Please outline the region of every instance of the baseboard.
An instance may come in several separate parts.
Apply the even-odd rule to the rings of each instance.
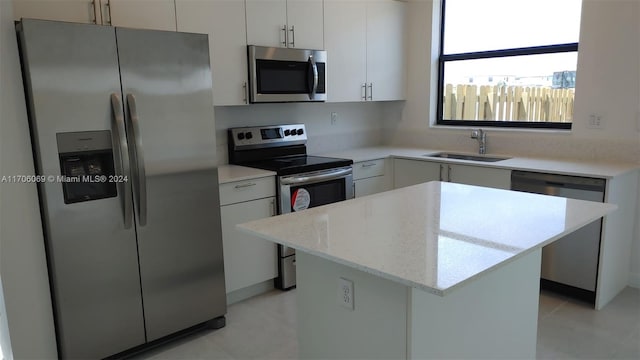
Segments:
[[[630,273],[628,285],[631,287],[638,288],[640,288],[640,273]]]
[[[270,291],[274,289],[274,283],[273,279],[271,279],[260,283],[236,290],[231,292],[227,294],[227,305],[231,305],[233,304],[247,299]]]

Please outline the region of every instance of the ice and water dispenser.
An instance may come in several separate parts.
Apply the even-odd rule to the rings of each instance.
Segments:
[[[61,173],[63,178],[62,183],[65,204],[95,200],[117,196],[116,183],[112,181],[114,175],[114,160],[110,130],[100,131],[56,133]]]

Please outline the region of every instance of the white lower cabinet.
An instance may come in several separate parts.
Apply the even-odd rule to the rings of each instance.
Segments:
[[[430,162],[426,161],[402,159],[394,159],[394,188],[399,188],[413,185],[425,182],[433,181],[437,181],[441,179],[441,163]]]
[[[242,182],[221,184],[221,198],[226,198],[231,202],[221,206],[221,214],[226,292],[228,293],[267,281],[276,277],[277,273],[276,247],[275,243],[264,240],[239,232],[236,228],[237,224],[260,219],[275,215],[276,204],[275,199],[275,189],[274,185],[265,192],[260,190],[261,181],[252,180]],[[273,179],[265,178],[270,180],[265,183],[274,184]],[[233,202],[233,198],[244,200],[240,202]],[[247,200],[248,196],[254,199]]]
[[[495,188],[504,189],[510,189],[511,177],[511,170],[470,165],[453,164],[449,163],[402,159],[394,159],[394,188],[399,188],[403,187],[431,181],[442,181]]]
[[[453,164],[442,164],[447,167],[446,171],[447,175],[447,181],[455,183],[474,185],[507,190],[511,188],[511,170],[507,169],[493,168],[477,166]]]
[[[392,170],[390,169],[391,161],[388,159],[375,159],[377,160],[366,161],[354,163],[353,167],[354,189],[355,197],[360,197],[393,189],[392,188]]]

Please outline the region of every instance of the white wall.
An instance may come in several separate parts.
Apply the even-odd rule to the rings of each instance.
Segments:
[[[388,108],[392,108],[398,104],[393,102],[385,103],[373,102],[369,103],[301,103],[279,104],[256,104],[248,106],[224,107],[215,107],[218,154],[218,164],[228,164],[227,139],[226,130],[231,127],[254,126],[301,123],[305,123],[308,137],[308,154],[318,154],[358,147],[380,145],[382,140],[382,128]],[[336,112],[338,117],[335,125],[331,124],[331,112]]]
[[[4,298],[4,308],[0,305],[0,342],[6,359],[35,359],[56,358],[57,354],[43,239],[36,188],[34,184],[13,184],[1,183],[0,188],[0,276],[2,280],[0,290]],[[10,1],[0,0],[0,176],[34,174],[24,96],[14,27],[12,17],[12,6]],[[8,328],[10,335],[5,332]]]
[[[625,0],[583,0],[573,128],[571,131],[525,131],[489,129],[488,152],[496,154],[502,153],[516,155],[640,163],[640,64],[640,2]],[[385,121],[384,143],[392,145],[406,145],[472,152],[477,151],[477,142],[469,138],[469,129],[451,128],[430,126],[435,120],[438,45],[439,17],[439,1],[421,0],[409,0],[409,70],[408,99],[397,115]],[[636,229],[632,265],[631,283],[640,286],[640,237]],[[602,115],[604,122],[604,130],[590,129],[585,126],[590,113]]]

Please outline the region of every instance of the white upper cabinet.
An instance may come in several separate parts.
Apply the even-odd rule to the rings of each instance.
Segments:
[[[176,31],[176,19],[175,4],[174,0],[102,0],[102,18],[103,24],[115,26],[159,30]]]
[[[328,102],[337,102],[403,100],[406,96],[406,54],[407,44],[406,21],[406,3],[393,0],[375,0],[359,1],[325,0],[325,13],[324,17],[325,41],[328,58]]]
[[[137,28],[176,31],[175,0],[43,0],[13,0],[14,14],[14,19],[27,18],[32,18],[82,23],[90,23]]]
[[[320,49],[324,49],[323,30],[323,0],[246,0],[247,44],[263,46]]]
[[[406,98],[406,57],[407,45],[406,26],[407,22],[406,5],[400,1],[388,0],[369,0],[367,4],[367,78],[369,85],[368,99],[380,101],[391,100],[401,100]]]
[[[306,49],[324,49],[323,14],[323,0],[287,0],[288,47]]]
[[[84,23],[101,23],[100,14],[100,4],[99,0],[92,1],[90,0],[13,0],[14,19],[19,20],[22,18],[29,18]]]
[[[366,74],[367,56],[366,17],[366,1],[325,0],[324,7],[324,18],[325,42],[327,53],[327,102],[351,102],[364,101],[364,85],[367,79]]]
[[[255,45],[275,47],[285,47],[287,27],[286,18],[286,0],[246,0],[247,43],[250,45]]]
[[[247,90],[247,63],[245,9],[244,1],[232,0],[176,0],[177,31],[204,33],[209,35],[209,46],[212,75],[214,105],[220,106],[233,105],[243,105],[248,103]]]

